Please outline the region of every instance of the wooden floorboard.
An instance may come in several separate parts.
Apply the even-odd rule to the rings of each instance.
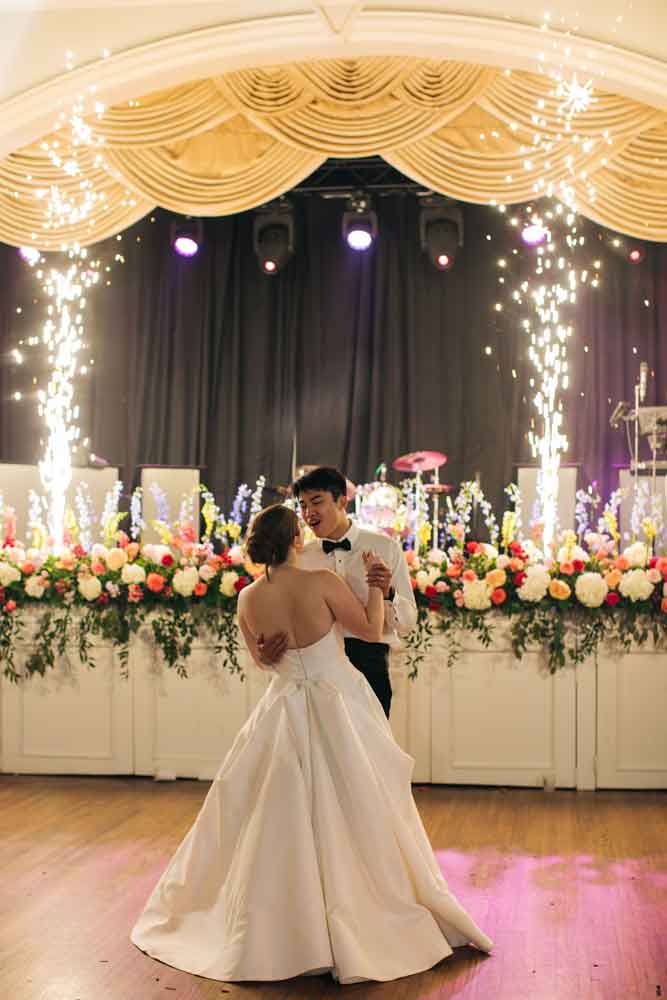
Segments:
[[[431,971],[391,983],[337,987],[328,976],[266,984],[223,984],[173,970],[143,955],[128,941],[129,930],[168,860],[197,814],[209,784],[190,781],[161,783],[139,778],[0,776],[0,1000],[208,1000],[233,997],[237,1000],[322,1000],[343,995],[380,1000],[629,1000],[667,997],[667,794],[657,792],[553,792],[425,786],[414,789],[422,817],[449,885],[496,944],[494,955],[487,957],[463,948]]]

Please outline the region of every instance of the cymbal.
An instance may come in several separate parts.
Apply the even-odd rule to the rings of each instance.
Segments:
[[[427,493],[431,493],[436,494],[453,492],[454,488],[453,484],[435,483],[428,483],[423,486],[424,491]]]
[[[393,468],[400,471],[417,472],[432,471],[446,463],[447,459],[446,455],[442,453],[433,451],[419,451],[401,456],[392,463]]]

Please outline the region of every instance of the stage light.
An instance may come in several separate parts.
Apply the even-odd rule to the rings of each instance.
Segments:
[[[23,260],[31,266],[33,266],[39,262],[41,255],[40,251],[33,247],[23,246],[19,248],[19,254]]]
[[[528,246],[535,246],[541,244],[547,238],[547,232],[539,221],[532,221],[525,226],[521,233],[522,239]]]
[[[203,242],[203,225],[200,219],[188,218],[182,221],[175,221],[171,223],[171,244],[174,251],[181,256],[191,258],[197,254]]]
[[[372,209],[369,196],[361,191],[357,191],[349,197],[346,210],[342,217],[342,234],[349,247],[358,252],[362,252],[368,250],[377,236],[378,230],[377,214]]]
[[[446,198],[435,195],[431,195],[421,201],[420,207],[419,228],[421,248],[427,253],[431,262],[436,269],[444,271],[449,270],[454,266],[458,249],[463,243],[463,219],[460,207]]]
[[[645,250],[641,247],[633,247],[628,254],[628,258],[630,262],[635,263],[639,263],[644,260],[645,254]]]
[[[268,275],[278,274],[286,265],[294,253],[294,219],[291,207],[285,198],[258,210],[253,220],[253,248],[262,271]]]

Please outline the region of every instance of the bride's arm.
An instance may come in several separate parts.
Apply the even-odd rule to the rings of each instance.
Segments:
[[[322,580],[324,598],[332,614],[345,630],[368,642],[381,642],[384,623],[383,591],[377,587],[369,587],[368,603],[365,608],[345,581],[329,569],[318,572]]]

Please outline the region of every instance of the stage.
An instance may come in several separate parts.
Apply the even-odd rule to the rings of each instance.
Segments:
[[[594,794],[559,791],[421,787],[414,790],[424,823],[449,886],[496,941],[491,957],[464,947],[428,972],[389,983],[345,987],[349,995],[397,1000],[429,1000],[456,996],[457,1000],[553,1000],[606,1000],[659,996],[667,984],[665,857],[667,822],[664,794],[603,792]],[[0,855],[7,891],[0,906],[3,935],[3,994],[13,1000],[121,1000],[172,997],[182,1000],[213,1000],[224,995],[253,1000],[316,1000],[341,996],[341,989],[328,976],[262,984],[224,984],[178,972],[143,955],[129,942],[129,930],[166,863],[197,814],[209,786],[191,780],[165,784],[134,778],[34,777],[0,776]]]

